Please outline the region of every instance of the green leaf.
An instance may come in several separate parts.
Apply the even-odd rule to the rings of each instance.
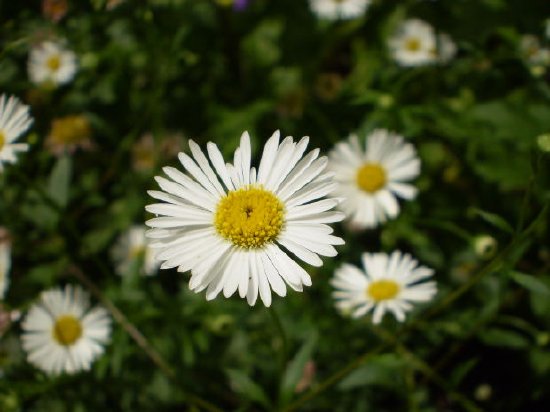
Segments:
[[[505,220],[500,216],[496,214],[484,211],[475,207],[472,212],[479,215],[483,220],[499,229],[508,233],[512,234],[514,231],[513,227]]]
[[[394,354],[385,354],[376,357],[350,374],[338,385],[339,389],[346,391],[359,387],[370,385],[378,385],[390,388],[395,388],[400,381],[401,369],[404,361]]]
[[[546,296],[550,296],[550,289],[545,283],[538,279],[534,276],[515,271],[510,271],[509,275],[511,279],[521,286],[534,293],[541,294]]]
[[[302,377],[305,365],[311,358],[318,340],[318,336],[316,331],[313,331],[298,352],[288,365],[283,376],[280,392],[280,396],[281,404],[284,405],[291,399],[297,385]]]
[[[504,347],[512,349],[522,349],[528,347],[530,344],[529,340],[526,337],[515,331],[506,329],[498,328],[493,328],[487,330],[480,333],[480,339],[486,344],[490,346]]]
[[[64,207],[66,206],[69,198],[69,188],[72,171],[72,160],[67,154],[58,159],[50,175],[48,183],[47,191],[50,196],[59,206]]]
[[[272,409],[271,403],[263,388],[251,379],[250,379],[248,375],[242,371],[235,369],[229,369],[225,371],[229,378],[231,386],[234,390],[244,397],[252,401],[259,403],[267,409]]]

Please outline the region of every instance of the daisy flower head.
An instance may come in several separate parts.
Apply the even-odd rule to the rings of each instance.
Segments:
[[[412,200],[416,196],[417,190],[414,186],[405,182],[417,177],[420,172],[420,160],[413,145],[405,142],[403,137],[383,129],[378,129],[368,134],[364,151],[361,145],[359,139],[356,135],[352,135],[347,142],[339,142],[329,154],[329,169],[335,172],[335,180],[339,183],[333,194],[343,198],[338,207],[343,210],[353,226],[360,229],[375,227],[389,218],[394,218],[398,215],[400,208],[396,197]]]
[[[16,153],[21,152],[26,152],[28,149],[28,144],[14,142],[29,128],[33,121],[29,114],[29,107],[21,103],[19,99],[13,96],[7,97],[4,93],[0,97],[0,173],[3,169],[2,164],[5,162],[12,163],[16,162]]]
[[[337,199],[321,199],[335,188],[331,174],[323,173],[327,164],[327,157],[319,157],[319,150],[315,149],[303,156],[310,138],[305,137],[296,142],[288,136],[281,143],[278,130],[265,144],[258,169],[251,167],[251,147],[248,132],[243,133],[232,163],[225,163],[220,151],[214,143],[207,143],[208,158],[194,141],[188,141],[192,156],[180,152],[179,159],[187,173],[171,167],[163,168],[168,178],[155,177],[162,191],[150,191],[150,196],[163,202],[147,206],[146,210],[159,216],[148,221],[147,225],[153,228],[146,235],[152,239],[151,246],[157,248],[156,258],[162,261],[161,269],[176,268],[181,272],[191,271],[190,289],[197,293],[206,290],[206,300],[214,299],[221,291],[227,299],[236,292],[252,306],[259,295],[265,306],[270,306],[272,299],[271,290],[280,296],[286,296],[286,284],[298,292],[311,285],[311,277],[288,253],[313,266],[322,266],[320,256],[335,256],[337,252],[333,246],[345,243],[341,238],[331,235],[333,229],[326,224],[342,220],[344,216],[342,212],[332,210],[338,203]]]
[[[400,65],[408,67],[421,66],[433,63],[437,61],[437,39],[433,27],[426,22],[418,19],[409,19],[402,22],[388,41],[388,45],[394,60]]]
[[[357,18],[363,15],[366,10],[370,6],[371,0],[310,0],[310,6],[312,10],[319,18],[328,20],[349,19]]]
[[[155,258],[154,251],[147,243],[145,233],[147,228],[143,225],[134,225],[121,235],[112,251],[113,260],[116,262],[116,271],[121,276],[129,274],[133,268],[139,265],[141,274],[147,276],[151,276],[155,274],[160,264]]]
[[[61,42],[45,41],[31,49],[28,62],[28,71],[30,79],[34,84],[41,85],[45,83],[57,86],[69,83],[75,76],[77,69],[77,58],[74,52],[67,49]]]
[[[0,226],[0,300],[3,300],[9,285],[9,277],[8,277],[11,265],[11,245],[8,231]]]
[[[351,264],[344,264],[335,271],[335,275],[331,280],[332,286],[336,289],[333,293],[336,303],[336,307],[343,312],[350,312],[353,319],[363,316],[369,312],[373,312],[373,323],[379,324],[386,312],[391,312],[399,322],[404,322],[406,313],[413,308],[412,302],[429,302],[437,292],[436,283],[432,281],[424,281],[433,275],[433,270],[423,266],[419,266],[417,261],[408,254],[404,254],[399,251],[395,251],[390,255],[383,253],[366,253],[362,255],[363,270]]]
[[[111,320],[106,310],[101,307],[90,308],[88,295],[81,287],[68,285],[63,289],[55,288],[42,292],[39,301],[32,306],[22,322],[22,345],[27,354],[28,361],[45,372],[54,375],[65,373],[71,374],[83,370],[89,370],[93,361],[103,353],[105,344],[109,341],[111,326]]]

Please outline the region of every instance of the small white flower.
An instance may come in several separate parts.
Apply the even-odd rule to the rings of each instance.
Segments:
[[[339,184],[334,192],[336,196],[342,197],[343,201],[338,206],[351,221],[352,225],[358,228],[372,228],[385,221],[389,218],[395,218],[398,214],[400,209],[396,196],[406,199],[412,199],[416,196],[417,188],[405,182],[418,176],[420,172],[420,161],[412,144],[404,142],[403,137],[383,129],[373,130],[367,137],[365,150],[363,150],[357,136],[353,134],[348,141],[338,143],[329,155],[330,160],[329,169],[335,172],[335,179]]]
[[[154,250],[148,246],[145,234],[147,228],[143,225],[134,225],[121,235],[112,252],[113,258],[117,264],[116,269],[117,273],[123,276],[128,274],[137,265],[139,265],[140,271],[143,275],[150,276],[155,274],[161,263],[154,258]]]
[[[149,212],[162,216],[147,221],[147,225],[154,228],[146,233],[153,241],[150,245],[159,249],[156,257],[163,262],[161,269],[177,267],[180,272],[191,271],[190,289],[196,292],[206,290],[206,299],[214,299],[221,291],[228,298],[238,290],[241,298],[247,297],[248,304],[254,305],[259,295],[266,307],[272,303],[271,290],[281,297],[286,295],[286,284],[298,292],[311,285],[311,277],[283,248],[310,265],[319,266],[323,264],[319,255],[334,257],[337,253],[333,245],[343,244],[343,240],[331,235],[332,229],[326,224],[342,220],[344,216],[341,212],[331,210],[337,205],[338,199],[320,199],[330,193],[335,187],[331,174],[323,173],[327,163],[327,157],[319,157],[319,150],[315,149],[303,156],[309,141],[307,136],[296,142],[289,136],[280,143],[278,130],[265,144],[259,168],[251,167],[251,147],[248,133],[243,133],[239,147],[234,153],[233,164],[225,162],[219,149],[214,143],[207,143],[208,159],[194,141],[189,141],[192,157],[183,152],[178,156],[188,175],[170,166],[163,169],[169,179],[157,177],[157,181],[163,191],[149,191],[151,196],[164,202],[150,205],[146,208]]]
[[[474,238],[473,243],[473,247],[476,255],[483,259],[489,259],[494,256],[496,252],[498,247],[498,243],[496,239],[489,235],[479,235]]]
[[[11,266],[11,246],[8,233],[5,229],[0,227],[0,300],[3,300],[9,285],[9,273]]]
[[[437,62],[447,63],[456,53],[456,46],[449,36],[445,34],[436,35],[433,27],[426,22],[418,19],[409,19],[402,22],[388,41],[388,45],[395,61],[400,65],[410,67],[417,66],[421,66]]]
[[[22,345],[27,354],[28,361],[49,374],[72,373],[82,370],[88,370],[95,359],[103,353],[105,344],[109,341],[111,326],[111,320],[106,310],[101,307],[90,308],[88,294],[79,287],[67,285],[64,290],[55,288],[41,293],[39,301],[32,306],[22,323]]]
[[[75,53],[67,49],[60,43],[50,41],[46,41],[32,48],[29,55],[28,69],[30,80],[34,83],[39,85],[45,83],[49,83],[55,85],[62,85],[68,83],[74,78],[77,68],[77,59]]]
[[[542,46],[539,40],[536,36],[527,34],[522,36],[520,42],[520,52],[528,64],[532,66],[536,66],[545,67],[550,65],[550,50]]]
[[[397,320],[401,322],[405,321],[405,313],[413,308],[412,302],[426,302],[431,300],[436,293],[437,289],[435,281],[422,281],[434,274],[433,270],[423,266],[418,266],[418,262],[408,254],[403,254],[399,251],[395,251],[390,255],[383,253],[366,253],[362,254],[363,271],[352,264],[344,264],[337,269],[331,283],[335,290],[332,295],[336,300],[336,307],[343,312],[351,312],[351,316],[355,318],[363,316],[370,311],[373,311],[373,323],[379,323],[387,311],[393,313]]]
[[[353,19],[362,16],[370,5],[372,0],[310,0],[310,5],[312,10],[319,18],[328,20],[345,19]]]
[[[29,114],[29,107],[21,103],[18,98],[11,96],[8,98],[4,93],[0,97],[0,172],[3,171],[3,162],[13,163],[17,161],[16,153],[21,152],[26,152],[28,149],[28,144],[14,142],[29,128],[33,121]]]

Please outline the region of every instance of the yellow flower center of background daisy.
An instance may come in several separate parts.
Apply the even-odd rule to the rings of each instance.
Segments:
[[[91,132],[91,127],[87,118],[83,115],[72,115],[59,118],[53,120],[50,134],[48,138],[50,139],[52,143],[59,145],[67,145],[81,143],[90,138]]]
[[[359,188],[369,193],[373,193],[385,186],[386,182],[386,173],[383,167],[376,163],[366,163],[358,170],[356,178]]]
[[[49,57],[46,62],[47,67],[52,71],[56,71],[60,68],[61,64],[61,60],[59,55],[53,55]]]
[[[64,315],[57,318],[53,328],[53,337],[60,345],[69,346],[73,344],[81,337],[82,333],[82,326],[80,321],[75,317],[71,315]]]
[[[215,228],[221,236],[229,240],[236,246],[244,248],[259,248],[272,241],[279,235],[284,223],[284,207],[282,202],[271,192],[259,187],[249,186],[238,190],[229,192],[218,204],[215,216]]]
[[[0,130],[0,151],[2,150],[4,145],[5,145],[6,138],[4,132]]]
[[[421,47],[421,43],[419,39],[415,37],[411,37],[406,40],[405,44],[405,48],[407,51],[414,52],[419,51]]]
[[[393,298],[399,293],[400,287],[396,282],[389,280],[379,280],[371,283],[368,287],[366,293],[369,298],[375,301],[379,301],[388,300]]]

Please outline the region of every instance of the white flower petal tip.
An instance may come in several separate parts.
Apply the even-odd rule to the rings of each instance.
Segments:
[[[22,322],[22,345],[27,355],[28,361],[45,372],[52,375],[58,375],[63,373],[72,374],[82,370],[89,370],[94,360],[102,354],[110,338],[111,328],[111,319],[107,311],[101,307],[90,308],[88,294],[78,286],[67,285],[64,289],[50,289],[42,293],[38,302],[32,305]]]
[[[372,254],[366,253],[362,255],[363,265],[362,269],[349,264],[344,264],[337,269],[330,283],[334,288],[333,296],[336,302],[336,307],[342,314],[357,318],[372,312],[372,323],[379,324],[386,312],[390,312],[400,323],[405,320],[407,312],[413,309],[413,303],[426,302],[431,301],[437,292],[437,287],[435,281],[426,281],[434,274],[433,270],[423,266],[419,266],[417,261],[409,255],[396,251],[391,254],[378,253]]]
[[[397,198],[412,200],[417,192],[416,188],[407,182],[417,177],[420,172],[420,160],[413,145],[409,143],[401,136],[383,129],[376,129],[367,136],[365,148],[361,148],[359,141],[354,135],[346,142],[338,143],[329,154],[328,170],[334,173],[334,180],[338,183],[330,193],[340,200],[338,207],[344,213],[348,220],[348,225],[354,230],[374,228],[391,218],[398,217],[400,208]]]
[[[315,15],[320,19],[329,20],[341,20],[358,18],[362,16],[371,4],[372,0],[310,0],[310,6]]]
[[[19,99],[13,96],[8,96],[3,93],[0,97],[0,172],[3,172],[3,163],[15,163],[17,160],[16,154],[28,151],[28,145],[24,143],[17,143],[16,140],[29,129],[33,121],[29,114],[29,107],[21,103]]]
[[[206,291],[206,300],[214,300],[220,293],[227,298],[237,293],[252,306],[259,300],[268,307],[272,302],[272,292],[281,297],[286,296],[286,286],[298,292],[311,285],[311,278],[297,260],[315,266],[322,266],[321,256],[335,256],[337,252],[333,245],[343,245],[343,240],[330,234],[333,230],[326,224],[341,221],[345,216],[344,212],[333,210],[341,199],[324,197],[335,187],[331,175],[323,172],[328,162],[327,158],[318,158],[318,148],[307,153],[308,136],[296,141],[290,136],[280,141],[280,131],[275,131],[264,146],[258,168],[252,166],[250,135],[245,131],[241,136],[240,145],[235,151],[232,163],[226,162],[217,146],[209,141],[205,154],[195,142],[190,143],[191,155],[180,154],[183,171],[168,167],[162,169],[167,177],[154,177],[162,190],[147,192],[154,198],[162,202],[149,205],[145,209],[158,217],[147,220],[146,225],[152,228],[145,233],[151,240],[161,269],[177,267],[180,272],[192,271],[189,288],[195,292]]]

